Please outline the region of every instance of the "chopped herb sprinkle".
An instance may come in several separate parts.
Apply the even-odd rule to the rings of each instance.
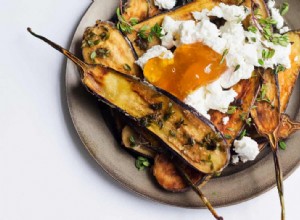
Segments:
[[[135,147],[136,146],[136,142],[134,136],[130,135],[132,136],[129,137],[130,147]]]
[[[150,163],[147,158],[145,158],[140,156],[136,158],[135,164],[136,168],[140,171],[145,169],[146,168],[150,166]]]
[[[284,141],[279,141],[279,145],[280,149],[285,150],[287,145],[286,144]]]
[[[123,67],[126,71],[131,71],[131,69],[130,65],[126,64],[124,64]]]

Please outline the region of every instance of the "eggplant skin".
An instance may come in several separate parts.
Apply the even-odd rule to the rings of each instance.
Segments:
[[[167,96],[159,92],[152,86],[144,82],[129,76],[117,72],[108,68],[98,65],[90,66],[89,70],[84,71],[82,82],[92,94],[96,95],[98,99],[117,109],[124,114],[152,133],[155,137],[160,139],[168,148],[202,173],[213,173],[221,171],[228,163],[229,159],[229,149],[226,142],[214,125],[192,109],[172,96]],[[177,124],[181,119],[185,123],[178,127]],[[171,135],[174,131],[175,135]]]
[[[289,38],[290,42],[292,42],[291,55],[291,68],[284,71],[278,73],[278,79],[280,94],[280,109],[281,113],[285,112],[286,109],[291,95],[297,79],[299,75],[300,67],[300,31],[291,31],[287,33]]]
[[[140,68],[135,64],[135,54],[129,42],[115,26],[113,23],[104,21],[97,21],[95,26],[87,28],[84,33],[83,37],[82,46],[82,53],[84,61],[89,64],[100,64],[111,68],[117,71],[125,73],[131,75],[141,76],[142,72]]]
[[[159,185],[163,188],[168,191],[175,192],[184,192],[189,189],[189,187],[183,178],[181,177],[174,164],[175,160],[171,160],[166,154],[158,154],[155,158],[154,160],[154,164],[152,170],[154,176]],[[193,184],[198,185],[204,180],[205,180],[205,174],[202,173],[184,164],[179,161],[176,161],[178,165],[183,167],[183,169],[187,175],[188,175],[191,180]]]
[[[262,98],[259,94],[255,104],[255,108],[251,108],[251,115],[256,127],[258,133],[262,135],[266,134],[270,134],[274,132],[278,126],[280,122],[280,105],[277,80],[277,75],[275,75],[271,69],[267,69],[262,76],[263,83],[260,94],[264,94]]]

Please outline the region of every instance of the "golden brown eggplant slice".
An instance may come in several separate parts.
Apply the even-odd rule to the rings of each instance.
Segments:
[[[260,87],[259,77],[254,74],[251,78],[247,80],[242,80],[237,84],[233,88],[238,94],[234,102],[230,106],[229,111],[225,114],[218,111],[210,111],[211,120],[216,126],[225,136],[227,140],[227,143],[231,144],[237,137],[240,133],[248,119],[250,111],[254,103]],[[224,126],[223,122],[223,118],[227,116],[229,117],[229,121]]]
[[[278,80],[280,92],[280,103],[281,107],[280,111],[283,113],[286,109],[287,106],[294,87],[299,74],[300,68],[300,31],[290,31],[292,32],[288,32],[288,36],[291,43],[292,41],[292,46],[290,58],[291,62],[291,68],[284,71],[278,73]]]
[[[153,168],[153,174],[157,181],[159,185],[168,191],[177,192],[182,192],[187,190],[189,186],[186,182],[181,176],[176,167],[174,164],[174,160],[172,160],[165,154],[158,154],[155,158]],[[205,178],[205,174],[201,173],[198,171],[184,164],[179,161],[177,161],[177,165],[183,166],[182,167],[191,180],[193,184],[198,185],[203,181],[204,182]]]
[[[102,64],[103,66],[107,66],[120,72],[123,72],[130,75],[134,75],[138,76],[141,75],[141,71],[139,67],[135,64],[135,59],[134,52],[131,47],[130,44],[124,37],[119,30],[115,27],[113,23],[100,21],[97,21],[95,26],[87,28],[83,36],[82,51],[83,57],[86,63],[93,64]]]
[[[169,191],[176,192],[184,192],[190,187],[178,172],[174,163],[177,163],[181,165],[194,184],[202,186],[209,180],[208,175],[203,174],[191,167],[185,164],[180,161],[171,160],[169,155],[167,155],[167,152],[160,147],[155,147],[160,145],[155,138],[148,133],[144,132],[137,133],[134,129],[127,125],[124,128],[122,132],[122,141],[126,148],[148,158],[155,158],[153,167],[152,171],[159,185],[163,188]],[[146,134],[147,139],[144,138]]]
[[[122,131],[122,142],[125,148],[126,148],[131,151],[135,152],[143,156],[150,158],[154,158],[156,154],[156,152],[150,147],[148,146],[152,144],[151,143],[140,135],[141,134],[136,133],[132,128],[131,129],[128,125],[124,127]]]
[[[228,164],[230,153],[226,142],[220,133],[213,124],[191,108],[169,94],[163,91],[159,91],[152,86],[134,77],[128,76],[106,67],[99,65],[88,65],[63,48],[43,37],[34,33],[29,28],[28,30],[32,35],[46,42],[72,60],[81,69],[81,79],[84,86],[101,101],[118,110],[137,123],[144,129],[149,131],[163,142],[166,147],[200,172],[207,173],[214,173],[219,172]],[[182,123],[178,126],[179,121],[185,121]]]
[[[263,84],[261,88],[261,92],[255,104],[256,107],[251,109],[251,115],[255,124],[257,130],[259,134],[267,138],[270,144],[272,150],[275,168],[276,179],[278,192],[280,200],[281,208],[281,218],[285,220],[285,209],[283,191],[283,180],[281,168],[278,155],[278,136],[277,132],[280,124],[280,119],[281,115],[280,108],[280,96],[278,84],[278,75],[273,73],[273,70],[267,69],[262,76],[263,80]]]

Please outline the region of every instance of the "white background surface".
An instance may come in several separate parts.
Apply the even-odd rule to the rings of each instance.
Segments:
[[[83,147],[74,129],[68,112],[64,90],[64,73],[66,60],[58,53],[44,44],[30,36],[26,31],[26,27],[31,26],[36,32],[46,35],[68,49],[73,33],[80,19],[89,5],[90,0],[25,0],[0,0],[0,25],[1,29],[0,40],[0,121],[0,220],[28,220],[55,219],[59,220],[100,219],[109,220],[126,219],[135,220],[186,219],[190,220],[213,219],[208,210],[195,210],[178,208],[160,204],[140,197],[124,189],[105,173],[101,169],[91,158]],[[277,191],[274,189],[258,197],[238,205],[216,209],[227,220],[241,219],[245,220],[280,219],[280,209]],[[300,219],[299,209],[300,199],[300,170],[298,169],[285,182],[285,191],[287,215],[288,220]]]

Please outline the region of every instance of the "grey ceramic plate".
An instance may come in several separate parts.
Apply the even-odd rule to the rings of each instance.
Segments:
[[[169,193],[159,188],[151,176],[148,172],[138,172],[134,165],[134,158],[120,147],[119,143],[116,141],[104,121],[100,110],[101,106],[92,96],[88,94],[80,84],[79,78],[77,73],[78,71],[74,64],[68,61],[66,72],[66,91],[70,113],[75,127],[84,145],[93,157],[105,171],[121,184],[127,188],[139,194],[160,202],[177,206],[198,208],[203,206],[196,194],[191,191],[184,193]],[[218,195],[209,197],[214,206],[224,206],[234,204],[254,197],[274,187],[275,183],[273,160],[270,153],[267,149],[260,154],[257,160],[251,163],[247,163],[241,166],[227,168],[222,176],[211,180],[203,189],[204,193],[208,195]],[[110,19],[114,12],[118,4],[119,0],[95,0],[91,5],[82,19],[77,29],[72,42],[70,50],[81,57],[80,48],[82,35],[86,27],[94,25],[97,19],[106,20]],[[294,135],[287,141],[288,149],[280,154],[283,172],[285,177],[289,175],[298,165],[300,160],[300,148],[296,146],[299,145],[300,136]],[[290,10],[287,16],[287,21],[291,28],[300,28],[300,20],[297,14],[300,10],[300,3],[296,0],[290,0]],[[299,97],[295,95],[299,93],[299,83],[297,83],[289,105],[288,112],[292,117],[297,117],[299,110]]]

